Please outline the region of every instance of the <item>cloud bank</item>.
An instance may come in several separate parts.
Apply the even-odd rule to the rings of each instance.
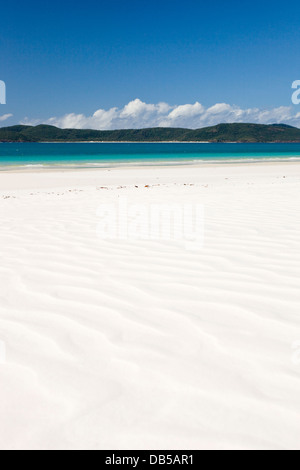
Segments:
[[[12,117],[14,116],[11,114],[6,114],[1,116],[0,117],[0,122],[3,122]]]
[[[300,128],[300,112],[296,112],[294,107],[283,106],[267,110],[256,108],[243,109],[237,106],[224,103],[218,103],[210,107],[205,107],[199,103],[172,106],[166,103],[150,104],[144,102],[139,99],[135,99],[122,108],[113,107],[107,110],[103,109],[98,109],[93,115],[89,116],[82,114],[71,113],[60,117],[54,117],[44,120],[31,120],[27,118],[21,123],[29,125],[47,124],[63,128],[90,129],[102,130],[155,127],[181,127],[194,129],[222,123],[242,122],[263,124],[284,123]]]

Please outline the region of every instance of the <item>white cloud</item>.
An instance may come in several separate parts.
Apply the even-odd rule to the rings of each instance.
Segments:
[[[231,112],[233,108],[228,104],[224,103],[218,103],[207,109],[207,114],[211,115],[215,115],[220,114]]]
[[[123,109],[120,114],[120,117],[136,117],[141,115],[142,114],[150,114],[156,111],[156,105],[152,104],[147,104],[138,99],[135,99],[127,104]]]
[[[13,116],[13,114],[6,114],[1,116],[0,117],[0,122],[1,122],[5,121]]]
[[[117,108],[111,108],[110,110],[106,111],[102,109],[97,110],[92,116],[86,116],[82,114],[73,114],[75,113],[68,114],[60,118],[51,118],[43,123],[52,125],[63,128],[69,128],[82,129],[86,128],[99,129],[105,129],[109,128],[113,121],[118,115]],[[36,126],[36,120],[35,123]]]
[[[172,106],[166,103],[149,104],[144,102],[139,99],[135,99],[122,108],[113,107],[107,110],[103,109],[98,109],[93,115],[89,116],[82,114],[71,113],[60,117],[54,117],[44,120],[31,120],[27,118],[21,123],[34,125],[43,123],[52,125],[63,128],[90,129],[101,129],[105,130],[114,129],[157,127],[174,127],[197,128],[223,123],[241,122],[267,124],[278,123],[286,123],[300,128],[300,112],[294,107],[281,107],[270,109],[249,108],[244,109],[237,106],[224,103],[217,103],[211,107],[205,108],[199,101],[192,104],[176,105]],[[6,119],[12,115],[6,115]]]
[[[183,105],[178,106],[169,113],[168,118],[173,119],[175,119],[183,117],[191,117],[195,116],[200,115],[204,112],[204,107],[198,102],[197,102],[193,105],[189,104]]]

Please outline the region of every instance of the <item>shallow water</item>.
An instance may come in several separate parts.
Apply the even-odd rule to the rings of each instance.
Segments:
[[[197,143],[0,143],[0,166],[2,170],[17,166],[25,168],[40,167],[65,167],[72,168],[81,167],[111,167],[116,166],[165,164],[170,165],[202,163],[252,162],[300,160],[300,144],[291,143],[287,144],[239,144],[231,143],[227,144]]]

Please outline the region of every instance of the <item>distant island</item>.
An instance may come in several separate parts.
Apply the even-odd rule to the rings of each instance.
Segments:
[[[249,143],[300,143],[300,129],[283,124],[261,125],[257,124],[235,123],[230,124],[221,124],[214,126],[195,130],[180,128],[156,128],[140,129],[106,130],[101,131],[95,130],[61,129],[53,126],[45,125],[31,126],[19,125],[0,128],[0,142],[94,142],[207,142],[224,143],[228,142]]]

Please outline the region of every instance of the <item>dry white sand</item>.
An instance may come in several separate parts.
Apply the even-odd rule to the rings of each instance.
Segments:
[[[300,164],[223,165],[53,172],[0,173],[0,210],[1,220],[0,243],[0,337],[2,352],[0,358],[0,449],[300,449]],[[99,204],[116,202],[125,195],[130,203],[199,203],[205,206],[205,245],[199,252],[187,251],[183,243],[162,241],[104,240],[97,236]],[[6,348],[6,361],[3,354],[4,344]]]

